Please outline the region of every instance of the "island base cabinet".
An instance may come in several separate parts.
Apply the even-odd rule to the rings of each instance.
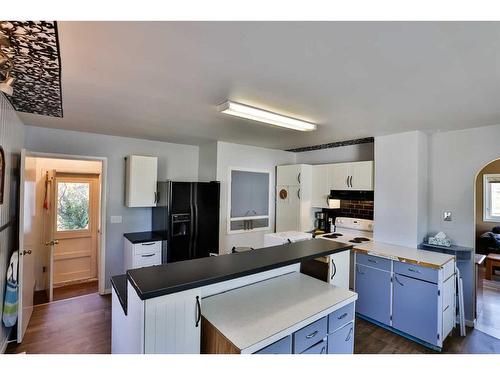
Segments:
[[[393,287],[394,294],[393,303],[393,313],[392,320],[394,328],[429,343],[437,345],[439,340],[438,319],[438,285],[425,281],[412,278],[395,273]]]
[[[325,337],[323,340],[318,343],[307,349],[301,353],[299,354],[327,354],[327,340]]]
[[[291,336],[288,336],[254,353],[255,354],[292,354],[292,340]]]
[[[391,273],[376,268],[365,266],[360,264],[356,264],[355,285],[355,289],[358,294],[358,299],[356,303],[356,312],[379,322],[390,325],[391,290]]]
[[[200,354],[201,312],[201,302],[200,289],[195,288],[185,291],[154,298],[146,300],[145,306],[144,351],[147,354],[155,353],[164,354]]]
[[[352,354],[354,350],[354,324],[355,323],[351,322],[328,336],[328,354]]]

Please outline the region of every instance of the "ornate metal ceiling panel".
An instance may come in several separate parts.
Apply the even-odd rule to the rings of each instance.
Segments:
[[[3,49],[15,64],[11,74],[16,80],[14,84],[14,93],[12,97],[7,96],[13,106],[17,111],[57,117],[63,117],[61,82],[61,67],[57,28],[56,21],[0,21],[0,33],[9,38],[11,43],[11,47]]]

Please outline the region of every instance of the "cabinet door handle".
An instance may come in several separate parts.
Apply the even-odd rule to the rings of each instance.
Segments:
[[[298,173],[297,179],[300,184],[301,182],[301,173]]]
[[[199,299],[199,296],[196,296],[197,315],[197,317],[195,327],[198,327],[201,319],[201,307]]]
[[[346,318],[348,314],[347,313],[343,313],[343,314],[336,318],[339,320],[341,320],[345,318],[345,316]]]
[[[140,245],[145,246],[150,246],[155,244],[155,242],[150,242],[148,243],[143,243]]]
[[[333,280],[333,279],[336,274],[337,269],[336,268],[335,262],[333,260],[332,258],[332,260],[331,263],[332,261],[333,271],[331,276],[331,280]]]
[[[144,254],[140,256],[144,258],[147,257],[151,257],[155,255],[155,253],[150,253],[152,254]]]
[[[345,342],[346,342],[350,341],[353,330],[353,327],[351,327],[349,331],[347,338],[346,336]]]
[[[400,282],[396,275],[395,274],[394,279],[399,285],[404,286],[404,284]]]
[[[306,339],[310,339],[314,337],[318,334],[319,331],[317,330],[311,333],[306,336]]]
[[[451,306],[449,305],[442,311],[444,312]]]
[[[366,259],[369,261],[367,262],[374,263],[376,263],[374,264],[378,263],[378,261],[370,258]]]
[[[297,194],[298,199],[300,199],[301,198],[300,193],[300,189],[298,189]]]
[[[415,273],[421,273],[421,271],[413,268],[408,268],[408,271]]]
[[[357,273],[358,273],[362,275],[366,274],[365,273],[360,271],[359,267],[357,265],[356,267]]]
[[[349,187],[349,176],[347,176],[346,183],[347,187]]]
[[[323,346],[321,350],[320,354],[324,354],[326,350],[326,346]]]
[[[352,180],[353,180],[353,176],[350,176],[350,187],[353,187]]]

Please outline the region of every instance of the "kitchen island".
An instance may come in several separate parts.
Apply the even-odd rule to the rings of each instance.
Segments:
[[[294,272],[299,272],[300,262],[349,250],[353,246],[320,239],[315,239],[245,252],[191,260],[131,270],[127,271],[126,277],[118,276],[112,278],[112,353],[200,353],[201,325],[203,306],[203,299],[223,292]]]

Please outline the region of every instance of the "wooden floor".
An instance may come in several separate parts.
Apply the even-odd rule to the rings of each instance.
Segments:
[[[476,325],[477,329],[485,333],[500,339],[500,273],[498,270],[495,276],[494,274],[491,281],[484,278],[485,271],[483,266],[480,269],[480,274],[483,278],[482,293],[478,293],[478,306],[477,323]]]
[[[41,353],[45,354],[60,353],[87,354],[111,353],[111,295],[102,296],[95,293],[87,295],[36,306],[34,308],[33,314],[23,341],[20,345],[12,343],[8,345],[7,353]]]
[[[77,353],[111,353],[111,295],[101,296],[96,293],[89,295],[63,300],[42,305],[35,306],[32,318],[28,327],[23,343],[19,345],[10,343],[7,349],[7,353]],[[436,353],[416,343],[363,320],[357,318],[355,333],[355,353],[364,354],[389,353],[402,354],[421,353]],[[482,353],[495,353],[500,354],[500,341],[478,330],[468,329],[468,334],[464,339],[455,332],[453,336],[446,339],[443,353]]]
[[[75,284],[67,285],[59,287],[54,288],[53,293],[53,301],[57,301],[65,299],[74,297],[81,296],[98,292],[98,280],[93,280]],[[34,295],[34,305],[38,305],[48,303],[49,299],[46,291],[36,291]]]

